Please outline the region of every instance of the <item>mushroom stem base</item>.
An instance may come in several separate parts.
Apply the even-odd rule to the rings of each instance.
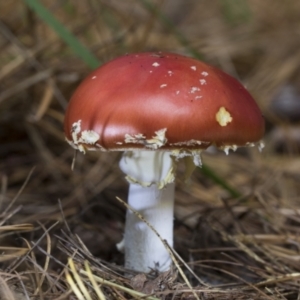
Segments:
[[[164,271],[169,269],[171,264],[171,259],[168,252],[162,242],[148,225],[137,217],[132,211],[128,210],[126,218],[125,233],[124,237],[125,263],[126,268],[146,273],[153,269],[160,271]],[[173,246],[173,221],[174,195],[175,183],[168,183],[163,189],[159,189],[156,184],[146,187],[132,183],[129,189],[128,203],[132,208],[143,216],[157,231],[164,240],[166,240],[171,247]]]

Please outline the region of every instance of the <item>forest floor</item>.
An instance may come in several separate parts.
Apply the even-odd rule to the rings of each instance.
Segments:
[[[111,1],[11,0],[0,2],[0,282],[0,299],[265,299],[300,299],[300,109],[300,2],[292,0],[224,0],[220,1],[174,0],[157,1],[143,0]],[[141,51],[170,51],[201,59],[220,68],[240,80],[256,99],[266,120],[265,148],[261,153],[253,148],[239,150],[226,156],[222,151],[203,154],[204,169],[197,169],[188,183],[183,182],[180,167],[176,185],[174,267],[167,273],[158,274],[154,271],[146,276],[128,271],[124,276],[123,255],[115,246],[122,239],[126,208],[116,197],[126,201],[128,185],[118,166],[119,154],[93,152],[77,155],[75,169],[70,170],[74,153],[65,140],[63,130],[64,113],[69,99],[79,82],[95,67],[122,54]],[[207,173],[207,169],[212,170],[217,177]]]

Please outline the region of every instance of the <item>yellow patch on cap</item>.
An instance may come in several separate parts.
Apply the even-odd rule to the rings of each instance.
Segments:
[[[225,126],[233,120],[229,112],[223,107],[222,106],[216,114],[216,120],[219,124],[219,125],[223,127]]]

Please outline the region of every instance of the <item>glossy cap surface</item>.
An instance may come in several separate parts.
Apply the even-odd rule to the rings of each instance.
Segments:
[[[66,138],[73,147],[83,151],[91,149],[108,150],[122,150],[139,148],[152,149],[203,149],[213,144],[219,147],[234,146],[242,146],[257,142],[261,139],[264,133],[264,120],[256,103],[250,94],[237,80],[218,69],[197,60],[176,54],[166,53],[141,53],[122,56],[107,63],[92,72],[79,86],[72,97],[66,112],[64,126]]]

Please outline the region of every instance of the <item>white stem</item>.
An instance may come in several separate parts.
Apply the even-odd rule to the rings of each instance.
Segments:
[[[174,165],[169,153],[164,151],[135,151],[124,153],[120,162],[120,166],[123,172],[127,174],[127,178],[130,183],[128,199],[128,203],[134,210],[138,212],[153,226],[163,239],[167,241],[171,247],[173,244],[173,218],[174,196]],[[152,269],[156,269],[160,271],[164,271],[170,268],[171,263],[171,259],[163,243],[148,225],[137,217],[132,211],[128,210],[127,212],[124,239],[125,261],[125,267],[142,272],[148,272]]]
[[[169,270],[171,263],[171,259],[165,247],[162,242],[146,223],[140,220],[132,211],[128,210],[126,215],[125,236],[125,267],[142,272],[149,272],[151,268],[161,271]],[[128,200],[128,204],[142,215],[158,232],[162,238],[166,240],[171,247],[173,246],[173,218],[174,196],[174,182],[166,185],[163,189],[158,189],[156,185],[148,187],[143,187],[138,184],[130,184]]]

